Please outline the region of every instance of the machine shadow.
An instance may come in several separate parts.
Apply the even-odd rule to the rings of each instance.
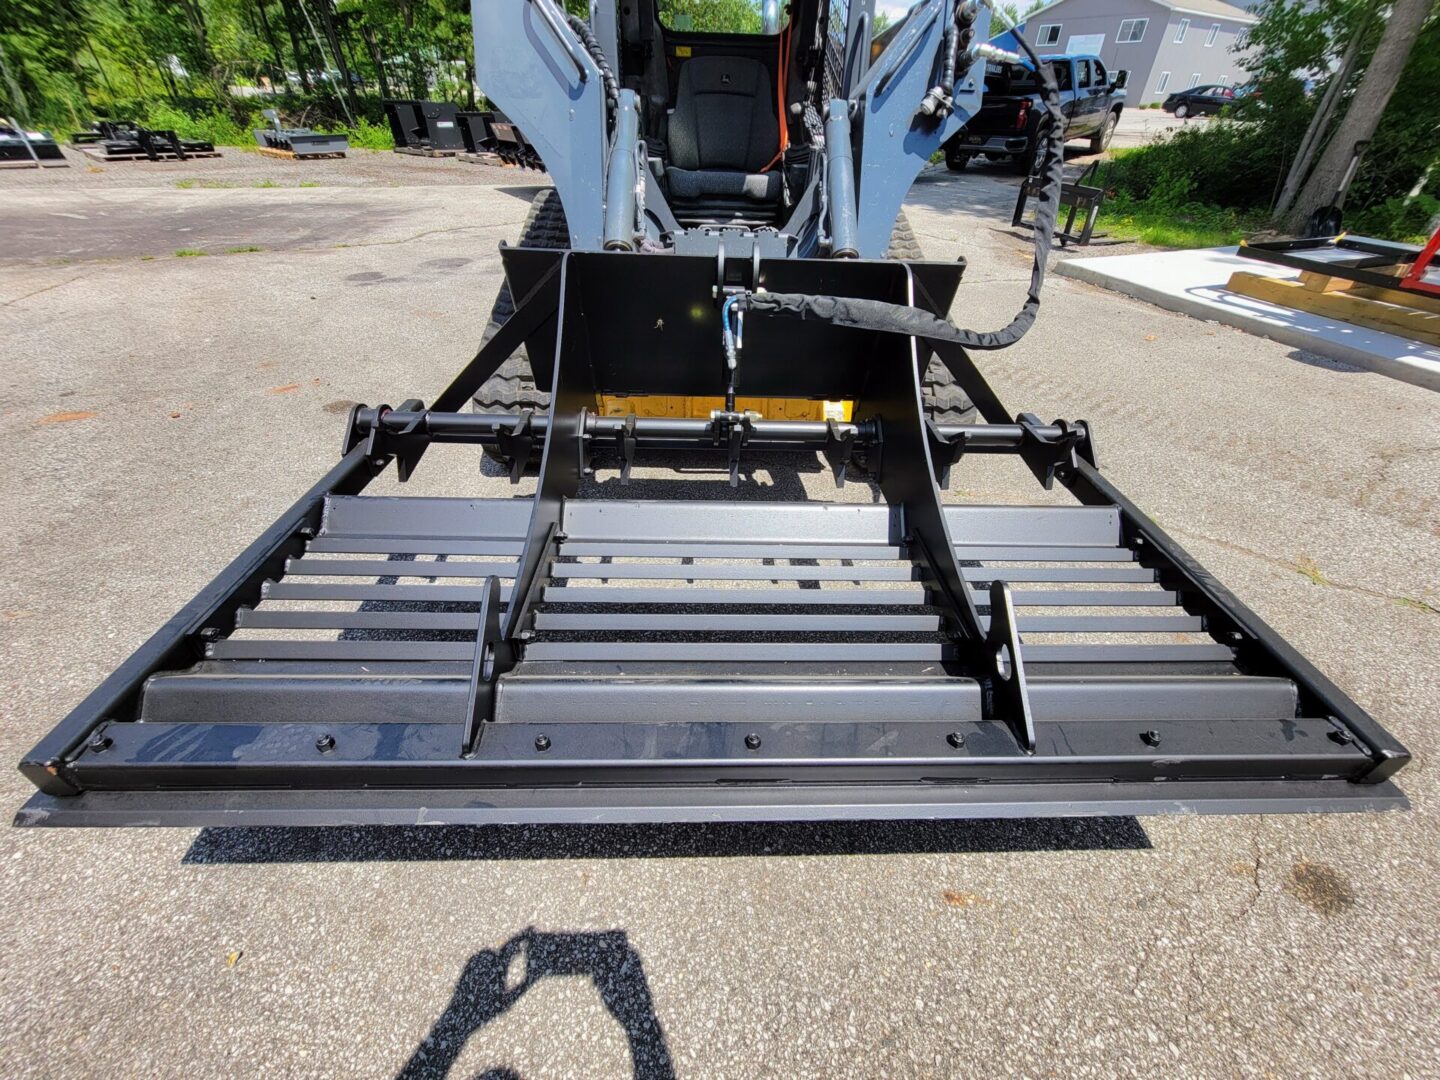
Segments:
[[[244,827],[205,828],[199,832],[182,860],[189,865],[240,864],[569,859],[708,858],[772,856],[946,854],[1046,851],[1148,850],[1152,846],[1144,829],[1135,817],[748,823],[428,826]]]
[[[397,1075],[397,1080],[439,1080],[448,1076],[471,1036],[516,1004],[530,988],[549,976],[585,976],[592,981],[609,1013],[625,1030],[635,1080],[673,1080],[675,1073],[671,1055],[659,1022],[641,960],[622,929],[596,932],[552,933],[526,928],[497,949],[479,951],[470,958],[457,981],[449,1003]],[[518,1080],[519,1073],[499,1065],[478,1075],[491,1080]]]

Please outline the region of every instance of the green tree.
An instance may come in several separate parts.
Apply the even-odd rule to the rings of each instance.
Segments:
[[[759,0],[659,0],[659,12],[661,23],[678,29],[687,19],[691,30],[698,32],[733,33],[759,33],[763,27]]]

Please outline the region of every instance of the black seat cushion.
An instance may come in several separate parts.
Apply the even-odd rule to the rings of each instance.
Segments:
[[[782,178],[779,170],[766,173],[749,173],[737,170],[715,169],[690,170],[671,167],[666,170],[671,197],[681,200],[694,200],[708,198],[741,198],[761,202],[775,201],[781,196]]]
[[[728,170],[756,174],[772,160],[778,149],[778,124],[775,99],[768,71],[759,61],[736,57],[696,57],[685,62],[680,72],[675,109],[669,121],[670,164],[678,170]]]

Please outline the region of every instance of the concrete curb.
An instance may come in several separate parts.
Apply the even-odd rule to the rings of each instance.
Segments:
[[[1061,260],[1054,267],[1056,273],[1134,297],[1171,311],[1223,324],[1400,380],[1440,392],[1440,350],[1405,338],[1342,323],[1232,293],[1223,287],[1232,271],[1243,270],[1278,277],[1295,277],[1294,271],[1237,256],[1235,247],[1133,255]]]

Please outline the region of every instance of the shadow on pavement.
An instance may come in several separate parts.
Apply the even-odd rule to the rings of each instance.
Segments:
[[[447,1076],[472,1035],[515,1005],[533,985],[551,976],[589,976],[607,1009],[626,1032],[635,1080],[671,1080],[675,1074],[670,1052],[658,1020],[641,960],[624,931],[552,933],[526,929],[497,949],[478,952],[470,958],[457,981],[451,1000],[399,1073],[396,1080],[437,1080]],[[519,1080],[519,1073],[499,1065],[478,1075],[485,1080]]]
[[[1074,850],[1148,850],[1152,845],[1135,817],[992,820],[593,825],[527,825],[261,828],[257,827],[211,828],[201,830],[183,859],[188,864],[235,864],[479,860],[754,857],[758,856],[942,854]]]

